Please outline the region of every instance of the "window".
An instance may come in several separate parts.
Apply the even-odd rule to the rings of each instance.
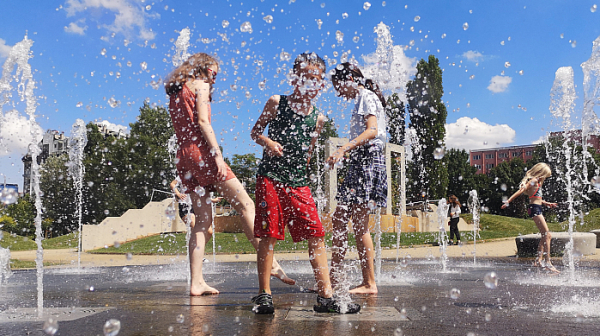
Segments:
[[[495,155],[496,154],[486,154],[485,157],[485,159],[494,159]]]
[[[475,167],[479,170],[481,170],[481,165],[475,164],[474,167]]]
[[[506,153],[499,153],[498,156],[500,158],[507,158],[509,157],[508,153],[504,152]]]
[[[490,169],[494,167],[494,164],[486,164],[486,169]]]
[[[521,152],[513,152],[512,155],[513,159],[515,157],[517,157],[521,155]]]
[[[532,156],[532,151],[526,151],[526,156]]]
[[[481,160],[481,155],[473,155],[472,160]]]

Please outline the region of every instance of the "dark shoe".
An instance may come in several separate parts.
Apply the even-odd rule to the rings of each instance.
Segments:
[[[454,244],[456,245],[460,245],[461,243],[462,242],[458,241]]]
[[[257,314],[274,314],[274,307],[272,297],[272,295],[267,293],[262,293],[252,298],[252,302],[254,303],[254,307],[252,309],[253,312]]]
[[[336,313],[341,314],[341,308],[338,302],[333,298],[325,298],[318,296],[317,299],[317,304],[313,308],[315,312],[322,313]],[[361,306],[355,303],[349,303],[346,310],[345,314],[354,314],[360,312]]]

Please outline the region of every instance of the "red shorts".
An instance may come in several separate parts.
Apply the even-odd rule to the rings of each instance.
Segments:
[[[235,178],[235,176],[229,167],[227,167],[227,177],[223,180],[219,180],[216,175],[218,170],[214,157],[207,150],[203,150],[193,143],[185,143],[179,149],[177,155],[177,168],[178,174],[181,178],[182,182],[188,193],[192,192],[197,186],[208,187],[209,191],[213,191],[211,186],[216,183],[221,182]]]
[[[316,206],[311,194],[309,187],[290,187],[264,176],[257,176],[256,187],[256,213],[254,227],[254,233],[255,237],[271,237],[280,240],[285,240],[284,232],[286,224],[295,243],[313,237],[323,237],[325,233],[319,218]]]

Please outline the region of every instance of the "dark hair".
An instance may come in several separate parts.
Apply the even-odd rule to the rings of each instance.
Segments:
[[[294,62],[293,67],[294,72],[297,73],[301,69],[302,69],[308,65],[313,65],[319,67],[325,74],[326,68],[326,64],[324,60],[317,54],[313,52],[310,53],[306,52],[297,56]]]
[[[218,65],[218,61],[212,56],[205,53],[197,53],[191,56],[171,73],[167,78],[164,84],[167,95],[172,95],[180,91],[188,80],[192,80],[198,78],[208,79],[210,77],[207,68],[211,65]],[[212,83],[211,85],[211,92],[212,90]]]
[[[388,105],[385,99],[379,86],[371,79],[365,79],[360,69],[355,65],[348,62],[345,62],[340,64],[336,67],[332,76],[332,81],[347,81],[351,79],[356,83],[362,85],[369,90],[376,94],[382,104],[384,108]]]

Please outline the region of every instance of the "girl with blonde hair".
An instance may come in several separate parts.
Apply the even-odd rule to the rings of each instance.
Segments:
[[[538,254],[533,266],[543,267],[553,273],[560,273],[552,264],[550,260],[550,248],[551,236],[547,224],[543,215],[543,205],[553,208],[557,206],[557,203],[546,202],[542,198],[542,186],[545,179],[551,176],[551,168],[545,163],[538,163],[526,172],[525,176],[520,183],[519,187],[520,189],[516,192],[501,206],[504,210],[514,199],[522,194],[527,195],[529,199],[528,212],[529,216],[533,219],[541,234],[541,238],[538,248]]]

